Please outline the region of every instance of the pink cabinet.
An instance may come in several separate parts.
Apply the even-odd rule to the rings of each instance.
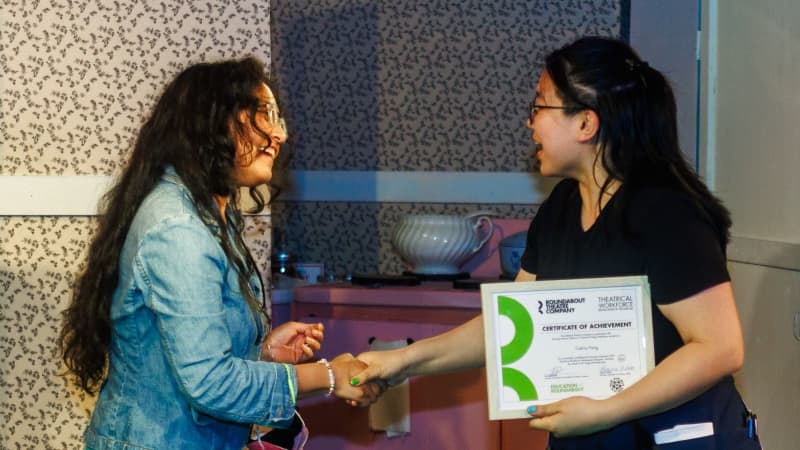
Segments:
[[[374,432],[369,429],[367,409],[352,408],[338,400],[314,398],[301,401],[298,406],[309,427],[311,438],[306,448],[310,450],[363,449],[438,449],[545,449],[546,434],[527,429],[525,420],[497,422],[488,420],[484,369],[477,369],[458,373],[413,378],[410,382],[411,433],[390,439],[382,432]],[[416,287],[385,287],[373,289],[340,284],[306,286],[296,290],[292,307],[293,320],[324,322],[326,329],[326,339],[320,357],[332,358],[343,352],[357,354],[368,349],[371,336],[386,341],[409,338],[417,340],[443,332],[480,314],[480,294],[476,291],[453,290],[449,282],[439,283],[428,282]]]

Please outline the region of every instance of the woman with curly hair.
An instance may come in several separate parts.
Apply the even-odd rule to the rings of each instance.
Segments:
[[[63,359],[83,391],[100,394],[84,437],[88,449],[147,448],[190,448],[241,449],[247,442],[252,424],[284,429],[293,423],[297,397],[317,393],[334,394],[355,403],[368,404],[382,391],[379,384],[363,389],[349,386],[348,377],[365,366],[348,355],[341,355],[331,362],[307,363],[324,339],[322,325],[290,322],[272,330],[264,306],[265,291],[252,256],[243,241],[243,217],[238,205],[240,187],[247,187],[259,211],[265,202],[255,187],[271,181],[275,161],[288,135],[262,64],[254,58],[195,64],[184,70],[167,86],[138,135],[130,160],[113,188],[105,195],[99,227],[89,250],[85,269],[78,279],[59,340]]]

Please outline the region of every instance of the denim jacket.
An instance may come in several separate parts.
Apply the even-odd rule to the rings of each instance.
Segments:
[[[191,201],[189,192],[170,167],[139,208],[129,231],[120,257],[118,285],[111,303],[112,335],[109,351],[109,369],[84,438],[88,448],[96,450],[116,449],[241,449],[247,443],[251,423],[281,428],[289,425],[293,418],[296,396],[296,374],[293,366],[259,361],[260,345],[266,331],[239,289],[235,266],[227,260],[221,247],[199,216]],[[262,289],[256,274],[251,274],[250,284],[260,297]]]

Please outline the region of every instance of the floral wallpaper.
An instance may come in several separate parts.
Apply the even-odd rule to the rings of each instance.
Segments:
[[[47,2],[4,1],[2,10],[3,32],[0,42],[0,68],[3,74],[0,115],[0,132],[3,138],[0,168],[1,175],[110,175],[123,163],[138,130],[156,97],[173,75],[190,63],[252,54],[269,62],[269,5],[268,1],[193,2],[177,0],[150,2],[143,0],[107,0],[87,1],[56,0]]]
[[[217,2],[118,0],[75,1],[71,0],[31,1],[3,0],[0,15],[0,176],[45,175],[115,175],[123,165],[137,131],[164,84],[177,72],[192,62],[253,55],[270,62],[269,0],[244,0]],[[80,392],[61,375],[63,371],[55,346],[62,311],[69,301],[71,286],[80,270],[96,224],[94,217],[9,217],[0,212],[0,449],[82,449],[81,438],[95,399]],[[264,273],[269,273],[270,216],[248,216],[246,238]]]
[[[0,290],[2,297],[0,304],[0,421],[0,449],[62,448],[71,449],[80,447],[81,437],[95,400],[78,389],[64,377],[55,343],[60,329],[61,313],[71,298],[71,287],[84,264],[85,253],[96,225],[96,219],[87,217],[15,217],[0,219]],[[248,216],[245,231],[246,240],[263,274],[269,274],[270,224],[269,216]]]
[[[620,36],[626,19],[620,0],[561,1],[405,0],[384,1],[362,0],[273,0],[273,71],[282,89],[284,109],[296,131],[294,168],[312,170],[527,171],[531,140],[524,124],[546,53],[585,34]]]
[[[524,172],[531,169],[531,139],[525,123],[545,54],[583,35],[603,35],[627,38],[631,3],[625,0],[533,0],[529,1],[435,0],[430,1],[408,0],[383,1],[361,0],[273,0],[272,52],[274,73],[293,134],[294,156],[291,167],[304,170],[327,170]],[[403,266],[387,239],[399,215],[412,213],[455,214],[482,209],[487,205],[322,203],[281,203],[279,198],[272,209],[275,226],[285,234],[283,246],[303,262],[329,262],[342,271],[401,273]],[[493,205],[488,205],[505,218],[532,218],[536,205]]]

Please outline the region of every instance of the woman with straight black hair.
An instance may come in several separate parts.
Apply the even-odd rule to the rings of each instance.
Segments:
[[[710,192],[683,158],[678,142],[675,98],[666,77],[643,61],[624,41],[606,38],[588,36],[550,53],[531,104],[529,122],[542,175],[562,177],[531,223],[517,281],[547,280],[646,275],[650,284],[656,368],[639,381],[604,401],[579,396],[529,408],[532,428],[550,431],[550,449],[689,449],[760,449],[753,418],[734,386],[731,375],[742,367],[744,355],[742,334],[725,258],[731,222],[727,210]],[[398,350],[358,355],[369,367],[355,377],[362,380],[435,373],[484,365],[483,319],[478,317],[457,328]],[[681,425],[683,434],[666,432]]]
[[[281,429],[294,425],[297,396],[315,393],[335,394],[361,405],[371,403],[382,390],[379,384],[361,390],[348,385],[348,376],[365,366],[345,353],[330,362],[298,364],[311,359],[324,337],[322,324],[287,323],[272,330],[264,305],[265,290],[254,261],[243,239],[244,222],[239,207],[239,188],[247,187],[259,211],[266,203],[255,187],[269,182],[287,132],[262,64],[254,58],[195,64],[185,69],[167,86],[138,135],[131,157],[113,188],[105,195],[98,228],[88,252],[86,267],[77,280],[72,301],[64,314],[64,323],[59,340],[63,360],[81,388],[91,394],[100,391],[84,440],[89,449],[152,448],[206,448],[240,450],[247,444],[252,424]]]

